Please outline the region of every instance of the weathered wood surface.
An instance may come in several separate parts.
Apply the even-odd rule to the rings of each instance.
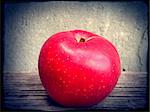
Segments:
[[[51,100],[48,96],[41,83],[38,73],[14,73],[16,74],[10,73],[5,73],[4,75],[3,73],[3,78],[4,86],[3,84],[4,90],[4,107],[7,109],[20,109],[41,110],[52,110],[50,111],[58,110],[56,111],[65,110],[78,110],[77,109],[71,108],[66,108],[62,107]],[[141,110],[148,108],[148,96],[147,92],[148,88],[147,81],[147,74],[145,73],[122,73],[116,86],[109,96],[104,100],[100,103],[92,107],[88,108],[78,108],[79,111],[81,109],[88,109],[113,110]]]

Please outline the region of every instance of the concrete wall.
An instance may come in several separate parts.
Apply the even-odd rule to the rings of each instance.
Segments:
[[[122,67],[128,71],[147,71],[147,60],[148,42],[147,29],[148,25],[147,21],[147,16],[148,10],[144,2],[108,2],[78,2],[80,1],[72,2],[66,1],[62,2],[56,1],[49,2],[36,2],[13,4],[7,4],[5,7],[5,21],[4,54],[4,72],[35,72],[38,70],[37,66],[39,53],[41,47],[48,37],[55,33],[66,30],[78,29],[82,29],[90,31],[100,35],[104,37],[113,43],[117,48],[121,58]]]

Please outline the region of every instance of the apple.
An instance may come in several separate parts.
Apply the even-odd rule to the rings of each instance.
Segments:
[[[68,31],[60,32],[51,36],[44,44],[41,49],[39,57],[38,67],[39,69],[39,73],[42,83],[46,90],[49,96],[56,102],[64,106],[69,107],[85,107],[94,105],[100,102],[109,95],[110,92],[112,91],[116,84],[120,75],[121,71],[120,59],[117,51],[115,47],[107,40],[102,37],[90,32],[81,30],[72,30]]]

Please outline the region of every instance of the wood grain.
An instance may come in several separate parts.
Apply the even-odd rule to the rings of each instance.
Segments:
[[[92,107],[86,108],[76,108],[78,109],[70,108],[66,108],[61,106],[50,99],[47,94],[41,83],[38,73],[4,73],[3,75],[3,79],[4,85],[3,83],[4,95],[4,105],[5,109],[16,109],[45,110],[57,111],[66,110],[89,110],[87,109],[94,110],[143,110],[148,109],[148,96],[147,91],[148,93],[147,74],[145,73],[127,73],[125,72],[121,74],[121,75],[116,86],[109,96],[104,100],[100,103]]]

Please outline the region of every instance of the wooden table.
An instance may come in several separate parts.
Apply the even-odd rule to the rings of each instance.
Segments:
[[[144,110],[148,109],[148,88],[147,81],[148,83],[147,73],[143,73],[123,72],[120,77],[118,82],[116,86],[109,96],[104,100],[100,103],[92,107],[86,108],[76,108],[78,109],[72,108],[66,108],[59,105],[52,101],[48,96],[41,83],[38,73],[7,73],[3,74],[3,79],[4,97],[4,108],[7,109],[14,110],[12,109],[27,110],[49,110],[54,111],[54,110],[58,111],[65,110],[89,110],[87,109],[94,110],[140,110]]]

